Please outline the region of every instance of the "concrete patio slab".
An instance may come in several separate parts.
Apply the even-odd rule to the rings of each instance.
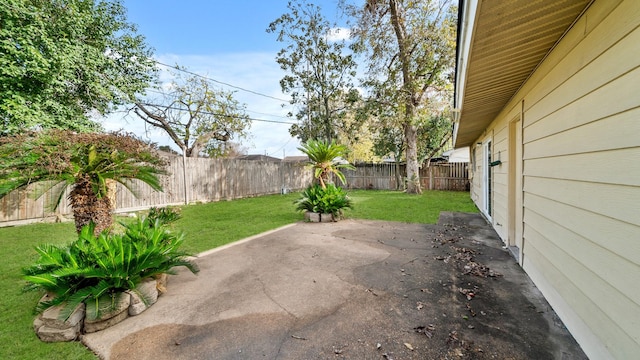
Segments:
[[[347,220],[336,223],[301,223],[258,236],[223,249],[202,254],[196,259],[202,271],[196,276],[185,270],[169,278],[168,291],[148,310],[100,332],[84,335],[82,341],[103,359],[429,359],[587,359],[541,295],[479,214],[442,213],[439,225],[429,225],[371,221]]]

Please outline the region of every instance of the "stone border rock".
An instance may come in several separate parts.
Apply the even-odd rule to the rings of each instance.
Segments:
[[[94,315],[87,315],[87,313],[91,314],[86,307],[85,313],[84,328],[84,333],[90,333],[99,331],[114,325],[127,318],[129,315],[128,309],[131,302],[131,296],[126,292],[118,294],[117,305],[112,309],[107,310],[108,305],[100,308],[100,314],[97,318],[93,318]],[[92,307],[91,303],[88,307]],[[96,312],[95,310],[91,312]]]
[[[306,211],[304,215],[304,217],[305,221],[310,222],[336,222],[341,219],[339,218],[341,217],[336,217],[332,214],[328,213],[315,213],[317,212]]]
[[[143,312],[157,301],[159,295],[166,291],[167,275],[163,273],[156,278],[146,279],[133,290],[126,291],[120,295],[116,308],[103,314],[94,320],[88,317],[85,303],[79,304],[67,320],[60,320],[59,316],[63,306],[59,305],[48,308],[35,319],[33,323],[34,330],[40,340],[44,342],[54,342],[73,341],[79,338],[80,334],[96,332],[117,324],[130,316],[136,316]],[[45,295],[40,301],[50,301],[50,295]]]

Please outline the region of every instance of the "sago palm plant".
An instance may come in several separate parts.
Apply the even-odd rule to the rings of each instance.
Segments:
[[[52,305],[64,304],[61,318],[67,318],[79,304],[85,302],[96,318],[100,309],[106,308],[101,302],[108,304],[124,291],[133,289],[145,279],[163,273],[172,273],[173,267],[184,266],[194,273],[198,273],[198,267],[187,258],[188,254],[179,249],[183,242],[183,236],[170,233],[159,220],[144,219],[125,226],[124,234],[110,234],[105,231],[95,236],[93,223],[84,227],[74,242],[66,246],[42,245],[35,248],[40,257],[35,264],[22,270],[28,283],[26,289],[42,289],[53,295],[52,300],[38,304],[41,311]]]
[[[53,210],[59,205],[67,187],[71,187],[69,198],[78,232],[91,222],[95,223],[95,234],[111,227],[113,223],[113,205],[109,199],[107,181],[112,180],[120,183],[133,192],[134,179],[140,180],[155,190],[162,190],[158,175],[164,174],[164,162],[149,145],[130,135],[118,133],[106,134],[78,134],[70,131],[52,130],[51,131],[31,132],[9,137],[0,137],[0,198],[15,190],[29,187],[36,198],[51,190]]]
[[[345,176],[340,169],[355,169],[355,167],[342,159],[347,150],[346,146],[338,144],[334,142],[327,142],[320,140],[309,140],[298,149],[309,157],[309,164],[312,168],[314,172],[314,176],[318,181],[322,189],[326,189],[326,184],[331,182],[331,176],[334,175],[344,184],[346,181]]]
[[[322,189],[318,183],[307,188],[301,193],[301,197],[294,202],[298,211],[308,211],[323,214],[330,214],[337,219],[343,216],[343,209],[352,208],[352,201],[343,189],[332,184],[328,184],[325,189]]]

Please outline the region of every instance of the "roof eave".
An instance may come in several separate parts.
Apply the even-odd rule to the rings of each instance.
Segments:
[[[479,0],[460,0],[459,3],[458,29],[456,55],[456,74],[454,88],[454,123],[453,142],[455,148],[460,147],[468,146],[468,144],[457,145],[457,140],[459,127],[459,123],[461,116],[466,80],[468,62],[473,34],[474,26],[478,11]]]
[[[454,99],[454,147],[462,147],[472,145],[499,114],[514,98],[522,87],[581,15],[591,4],[594,0],[542,0],[533,2],[529,0],[507,0],[495,1],[473,0],[460,0],[461,9],[458,21],[459,35],[457,39],[456,77]]]

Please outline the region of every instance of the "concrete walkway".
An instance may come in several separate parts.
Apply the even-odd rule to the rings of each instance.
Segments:
[[[84,335],[82,341],[103,359],[425,359],[587,359],[579,347],[482,217],[476,214],[442,213],[440,225],[429,225],[350,220],[333,223],[299,223],[200,255],[196,261],[202,271],[196,276],[185,270],[169,278],[168,291],[147,311],[100,332]]]

